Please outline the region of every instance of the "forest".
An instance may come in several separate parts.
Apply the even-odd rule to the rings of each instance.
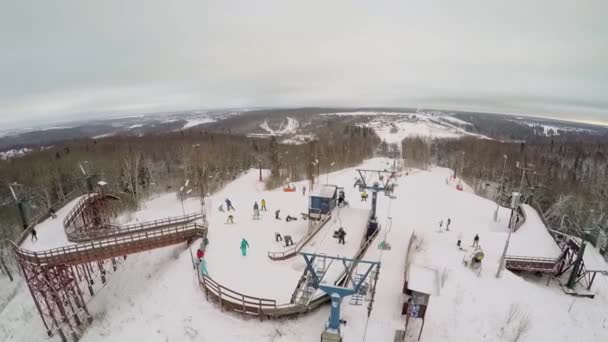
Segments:
[[[83,194],[86,190],[86,182],[89,178],[93,185],[102,180],[107,183],[106,190],[119,195],[125,208],[136,206],[151,195],[166,192],[177,192],[187,179],[193,191],[188,196],[197,196],[212,193],[247,169],[259,167],[272,170],[272,176],[267,179],[267,186],[271,188],[282,186],[289,180],[293,181],[311,177],[321,173],[354,165],[373,155],[381,141],[370,129],[342,123],[338,120],[326,119],[317,129],[320,138],[308,144],[298,145],[281,144],[274,138],[267,139],[251,138],[241,135],[196,129],[155,135],[133,136],[118,136],[101,139],[79,139],[27,154],[22,157],[0,161],[0,238],[12,240],[23,230],[16,202],[11,192],[12,187],[18,200],[22,202],[28,224],[38,216],[48,213],[51,207],[58,209],[72,194]]]

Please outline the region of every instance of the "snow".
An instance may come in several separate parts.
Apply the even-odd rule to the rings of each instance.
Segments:
[[[439,279],[437,270],[429,267],[413,264],[409,268],[408,288],[414,291],[432,295],[439,295],[439,285],[438,283]]]
[[[137,128],[143,127],[143,124],[134,124],[130,126],[127,129],[131,130]]]
[[[540,258],[558,258],[561,254],[561,250],[556,243],[547,230],[538,214],[533,208],[525,204],[522,207],[526,216],[526,221],[516,232],[512,234],[509,249],[507,254],[511,256],[539,257]]]
[[[335,113],[326,115],[341,115],[343,116],[351,114],[355,116],[370,116],[371,120],[359,125],[372,128],[379,137],[388,144],[399,144],[403,139],[411,137],[421,137],[434,139],[447,138],[457,138],[465,136],[473,136],[484,139],[489,139],[485,136],[469,132],[448,122],[442,121],[442,119],[451,118],[447,121],[459,120],[455,118],[447,116],[430,115],[423,113],[418,113],[357,112],[353,113]]]
[[[416,233],[409,260],[414,267],[412,275],[422,288],[440,287],[430,298],[422,341],[512,341],[513,324],[505,326],[506,315],[513,304],[530,317],[531,329],[519,341],[607,341],[608,323],[605,309],[608,304],[608,280],[599,273],[594,285],[595,299],[575,298],[565,295],[555,280],[548,287],[545,280],[530,276],[518,276],[506,270],[498,280],[495,274],[507,234],[508,209],[500,208],[497,223],[492,218],[497,204],[475,195],[465,184],[465,191],[456,190],[454,184],[445,181],[453,172],[443,168],[434,168],[428,171],[409,170],[409,176],[398,177],[393,200],[379,193],[377,214],[382,230],[363,258],[381,263],[372,315],[367,317],[367,305],[353,306],[346,298],[342,305],[342,318],[349,322],[341,328],[345,341],[392,341],[396,329],[403,329],[405,319],[401,314],[403,281],[410,238]],[[95,320],[80,341],[84,342],[145,340],[150,341],[317,341],[329,314],[328,305],[294,319],[260,321],[221,311],[218,305],[206,301],[192,268],[190,252],[181,245],[130,255],[101,292],[87,305]],[[284,248],[273,239],[275,232],[296,235],[295,242],[306,232],[307,222],[300,219],[299,213],[307,211],[308,199],[299,190],[306,182],[294,183],[298,191],[266,190],[257,179],[257,171],[249,170],[205,201],[209,222],[209,245],[205,256],[211,277],[228,288],[249,295],[276,299],[278,304],[288,301],[304,268],[304,261],[298,256],[282,261],[270,261],[266,252]],[[359,201],[358,189],[352,187],[356,174],[354,167],[319,177],[344,188],[351,207],[337,210],[331,220],[311,241],[304,250],[335,255],[350,256],[358,248],[371,203]],[[0,277],[0,298],[12,297],[0,311],[0,341],[48,341],[27,288],[21,284],[11,296],[5,295],[4,277]],[[200,210],[200,199],[191,197],[184,201],[184,210],[175,192],[154,197],[143,203],[141,211],[119,217],[119,221],[125,223],[179,215]],[[543,256],[552,253],[555,243],[548,240],[532,209],[526,207],[527,222],[513,235],[509,255],[521,247],[526,254],[538,249]],[[37,250],[66,244],[61,221],[74,202],[57,212],[59,218],[45,220],[38,227],[39,242],[26,241],[22,247]],[[462,265],[463,252],[456,247],[456,238],[462,234],[463,248],[468,249],[475,234],[479,234],[485,256],[480,275]],[[216,210],[225,198],[230,198],[236,208],[234,224],[225,224],[226,214]],[[382,157],[366,161],[360,168],[388,169],[393,162]],[[268,203],[268,212],[262,212],[261,220],[251,220],[253,203],[264,198]],[[347,230],[346,245],[338,245],[332,234],[341,225]],[[288,223],[274,218],[275,209],[280,209],[283,218],[288,214],[298,217],[298,221]],[[411,341],[417,337],[420,320],[411,320],[408,335]],[[239,243],[244,236],[251,246],[246,257],[240,256]],[[439,220],[452,219],[451,230],[439,229]],[[384,238],[393,248],[384,251],[376,247]]]
[[[454,124],[468,126],[472,126],[472,124],[468,122],[452,116],[444,116],[440,118],[443,120],[448,121]]]
[[[114,132],[110,132],[112,133],[107,133],[91,137],[93,138],[91,139],[101,139],[114,136],[115,135],[117,134]]]
[[[559,135],[565,132],[588,132],[592,133],[595,132],[594,130],[577,127],[570,127],[565,125],[561,126],[543,123],[539,122],[527,121],[523,120],[518,120],[513,122],[525,125],[531,128],[537,127],[541,127],[544,135],[548,136],[553,135]]]
[[[300,126],[299,121],[295,119],[290,117],[286,117],[286,120],[282,121],[278,129],[276,130],[270,127],[267,120],[258,126],[263,130],[267,133],[252,133],[247,135],[250,137],[262,137],[281,136],[295,134],[298,130]],[[302,135],[300,139],[304,139],[308,136]],[[299,139],[297,140],[292,140],[296,143]]]
[[[587,271],[591,271],[608,272],[608,264],[604,258],[597,249],[596,249],[591,245],[587,245],[583,257],[585,267]]]
[[[297,145],[305,144],[316,139],[316,136],[313,134],[297,134],[289,138],[283,139],[280,143],[284,144]]]
[[[215,120],[211,118],[205,117],[200,118],[188,119],[186,124],[182,127],[182,129],[186,129],[194,127],[208,123],[215,122]]]
[[[0,152],[0,160],[6,160],[8,159],[21,157],[33,150],[32,149],[26,148],[22,148],[20,149],[13,149],[2,152]]]

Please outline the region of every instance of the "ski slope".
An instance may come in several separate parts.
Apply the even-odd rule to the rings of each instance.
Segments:
[[[383,229],[363,258],[382,262],[372,313],[367,317],[367,305],[354,306],[346,299],[342,306],[343,319],[348,322],[342,329],[345,341],[393,341],[395,330],[403,328],[405,320],[401,315],[402,291],[409,241],[416,234],[410,261],[419,267],[436,271],[436,280],[426,284],[438,286],[438,294],[431,297],[421,341],[511,341],[514,325],[504,325],[508,311],[514,304],[530,318],[530,330],[518,341],[608,341],[608,281],[600,274],[594,285],[595,299],[576,298],[565,295],[554,280],[547,287],[545,278],[521,277],[507,271],[497,280],[495,274],[507,234],[506,226],[510,210],[500,208],[498,223],[492,219],[496,204],[467,191],[457,191],[453,183],[445,184],[452,171],[435,167],[428,171],[410,170],[409,176],[398,177],[394,200],[379,194],[378,219]],[[190,251],[181,245],[129,256],[100,293],[88,305],[95,320],[80,341],[86,342],[113,341],[317,341],[329,314],[328,305],[294,320],[260,321],[221,311],[218,305],[207,302],[193,271]],[[251,170],[238,178],[207,200],[210,244],[206,253],[210,275],[225,286],[248,295],[284,299],[291,295],[304,268],[304,261],[299,257],[277,262],[267,258],[267,252],[282,249],[281,245],[274,242],[274,231],[297,236],[306,228],[298,214],[306,210],[308,200],[300,191],[303,183],[295,183],[298,192],[286,193],[279,189],[267,191],[257,179],[257,171]],[[6,298],[4,307],[0,306],[0,341],[60,341],[47,338],[27,288],[5,286],[5,277],[0,277],[0,298]],[[344,187],[351,210],[341,212],[344,227],[349,229],[345,246],[339,246],[336,240],[322,234],[333,234],[337,222],[323,228],[314,244],[329,253],[340,253],[359,244],[357,232],[351,231],[370,209],[371,201],[360,202],[358,190],[352,186],[356,175],[354,167],[321,176],[321,180]],[[183,214],[181,204],[175,193],[155,197],[144,203],[141,211],[120,218],[121,224]],[[545,253],[554,247],[539,233],[543,229],[528,211],[528,225],[512,235],[514,252],[520,235],[526,243],[525,248],[534,248]],[[461,265],[464,252],[456,248],[456,240],[461,234],[464,248],[470,248],[474,234],[480,234],[480,243],[486,254],[480,276]],[[54,222],[48,219],[38,227],[39,240],[31,246],[43,245],[47,248],[62,242],[61,216]],[[225,224],[226,214],[216,210],[225,198],[230,198],[236,208],[234,225]],[[267,199],[268,209],[259,221],[251,220],[253,201]],[[364,162],[363,168],[390,169],[391,161],[377,158]],[[201,211],[199,198],[184,201],[185,212]],[[281,209],[281,218],[288,214],[298,217],[298,221],[288,223],[274,219],[275,209]],[[251,245],[247,257],[240,256],[239,243],[244,236]],[[413,320],[407,334],[412,342],[417,336],[420,320]],[[376,247],[385,235],[392,249],[382,251]],[[452,221],[449,232],[439,228],[439,222],[449,217]],[[360,218],[348,223],[358,209],[361,214]],[[606,262],[596,260],[601,267]]]

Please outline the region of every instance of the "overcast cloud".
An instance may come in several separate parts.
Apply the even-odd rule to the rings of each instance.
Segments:
[[[198,108],[269,106],[418,106],[546,115],[569,119],[608,122],[608,1],[604,0],[404,1],[306,0],[205,1],[123,0],[85,1],[0,0],[0,123],[3,127],[99,115]]]

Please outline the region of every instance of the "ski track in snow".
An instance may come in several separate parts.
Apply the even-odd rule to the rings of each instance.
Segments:
[[[498,222],[492,221],[496,203],[477,196],[465,185],[465,191],[456,191],[456,181],[445,182],[452,171],[435,167],[428,171],[410,170],[409,175],[398,178],[394,200],[379,193],[378,216],[382,229],[365,256],[366,260],[380,260],[382,264],[372,314],[367,318],[367,305],[352,306],[346,298],[342,305],[342,318],[348,322],[342,329],[345,341],[361,341],[366,330],[366,341],[393,341],[395,329],[403,329],[404,319],[401,313],[403,280],[408,243],[414,231],[421,242],[411,262],[436,272],[446,282],[437,284],[439,294],[431,297],[422,339],[429,342],[460,341],[506,341],[512,339],[512,325],[502,331],[510,305],[517,304],[531,319],[530,331],[519,341],[608,341],[608,326],[606,310],[608,303],[608,280],[599,274],[594,285],[595,299],[576,298],[565,295],[554,280],[546,287],[546,278],[521,277],[505,270],[500,280],[494,277],[507,233],[508,208],[500,208]],[[118,271],[109,278],[108,284],[88,305],[95,319],[82,338],[81,342],[118,341],[317,341],[330,312],[328,305],[296,319],[260,321],[221,311],[218,305],[207,302],[193,271],[189,252],[179,245],[128,256]],[[293,235],[296,242],[305,233],[306,223],[300,220],[291,223],[275,220],[273,211],[281,208],[281,217],[290,214],[297,217],[307,209],[308,201],[300,189],[306,182],[294,183],[299,191],[288,193],[278,190],[266,191],[257,180],[258,172],[251,169],[206,201],[210,226],[209,237],[210,243],[206,254],[210,275],[225,286],[247,295],[276,298],[279,304],[288,300],[304,267],[303,258],[297,257],[279,262],[270,261],[266,253],[284,248],[274,241],[274,231]],[[0,298],[9,298],[4,308],[0,308],[0,341],[59,341],[58,337],[48,339],[27,288],[22,283],[14,294],[7,295],[6,277],[0,277]],[[512,237],[510,252],[548,256],[557,248],[536,214],[527,208],[528,220]],[[180,215],[183,209],[175,193],[156,196],[142,205],[141,211],[118,218],[123,223]],[[56,247],[66,243],[61,221],[71,208],[73,202],[57,212],[59,218],[41,223],[38,228],[39,241],[22,245],[32,249]],[[337,214],[333,223],[323,229],[308,248],[321,246],[328,255],[344,253],[341,249],[357,247],[359,236],[347,217],[341,217],[348,233],[345,246],[339,246],[331,235],[336,226]],[[344,186],[351,208],[369,209],[372,201],[360,202],[358,190],[353,185],[356,174],[354,167],[328,174],[329,183]],[[480,276],[462,266],[463,252],[455,247],[458,234],[463,235],[463,245],[467,248],[478,233],[485,255]],[[234,225],[225,224],[226,214],[216,210],[225,198],[230,198],[236,208]],[[262,198],[268,200],[268,210],[258,222],[251,219],[253,202]],[[365,161],[363,168],[389,169],[393,162],[379,158]],[[184,202],[186,212],[200,211],[199,199],[191,198]],[[251,246],[247,258],[240,255],[239,242],[242,237],[247,238]],[[420,321],[411,319],[408,336],[417,337]],[[385,235],[392,248],[384,252],[376,247]],[[450,231],[438,230],[439,222],[451,217]],[[393,223],[389,232],[389,217]],[[198,242],[190,247],[194,252]]]

